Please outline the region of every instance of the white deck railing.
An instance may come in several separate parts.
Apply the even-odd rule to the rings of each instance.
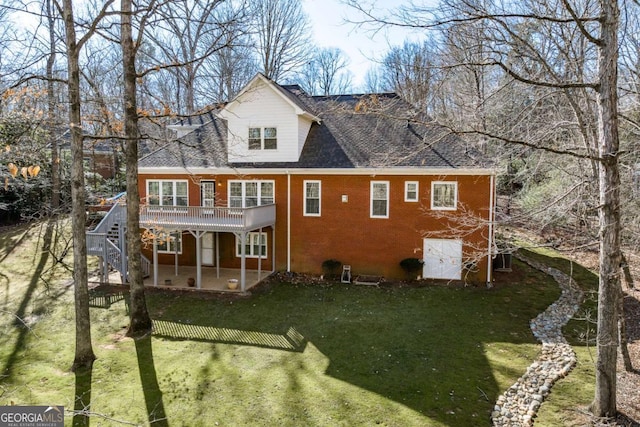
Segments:
[[[276,212],[274,203],[267,205],[245,208],[211,207],[185,206],[142,206],[140,212],[140,226],[148,228],[166,228],[175,229],[179,228],[186,229],[212,231],[249,231],[275,224]]]

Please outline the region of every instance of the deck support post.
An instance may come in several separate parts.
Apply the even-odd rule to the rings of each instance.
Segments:
[[[247,232],[243,231],[242,232],[234,233],[240,240],[241,256],[241,267],[240,284],[240,288],[243,293],[246,289],[246,246]]]
[[[219,239],[219,232],[215,232],[215,243],[216,263],[216,276],[219,280],[220,276],[220,260]]]
[[[196,240],[196,285],[197,289],[201,289],[202,277],[202,244],[201,239],[205,232],[206,231],[198,231],[188,230],[193,235]]]
[[[126,238],[126,219],[125,222],[120,221],[118,224],[118,244],[121,252],[120,255],[120,259],[121,283],[128,283],[128,250]]]
[[[156,231],[152,229],[153,242],[152,240],[153,254],[153,284],[154,286],[158,286],[158,273],[159,275],[158,266],[158,253],[157,248]]]
[[[108,261],[106,255],[100,257],[100,274],[101,277],[99,282],[108,284],[109,282],[109,266]]]
[[[264,228],[260,228],[259,230],[258,239],[259,237],[258,243],[259,241],[258,250],[258,281],[262,280],[261,279],[262,260],[261,245],[261,240],[263,229]]]

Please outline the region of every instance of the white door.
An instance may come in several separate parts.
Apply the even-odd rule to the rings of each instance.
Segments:
[[[214,265],[214,233],[210,232],[206,232],[202,237],[202,242],[201,240],[202,248],[202,264],[205,265],[210,265],[210,266]]]
[[[201,205],[204,207],[215,207],[215,181],[201,181],[201,201],[202,201]]]
[[[430,239],[424,238],[424,256],[423,277],[436,279],[461,280],[462,264],[462,241],[454,239]]]

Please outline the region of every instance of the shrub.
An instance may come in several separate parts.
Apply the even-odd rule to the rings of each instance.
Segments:
[[[406,258],[399,262],[401,267],[404,270],[408,277],[412,279],[416,277],[422,270],[424,262],[422,259],[416,258]]]

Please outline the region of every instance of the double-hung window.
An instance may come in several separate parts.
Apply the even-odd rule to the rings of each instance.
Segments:
[[[375,218],[389,218],[389,181],[371,181],[370,194],[370,217]]]
[[[147,203],[151,206],[188,206],[188,181],[184,180],[147,180]]]
[[[419,196],[419,183],[416,181],[405,181],[405,202],[418,202]]]
[[[228,199],[229,207],[242,208],[265,205],[274,203],[274,181],[247,181],[235,180],[233,181],[229,181],[229,194]]]
[[[169,233],[165,234],[159,235],[156,241],[157,251],[163,253],[182,253],[182,244],[181,233]]]
[[[321,181],[310,181],[304,180],[304,216],[320,216],[321,212]]]
[[[453,181],[448,182],[446,181],[433,181],[431,187],[431,210],[457,210],[457,182]]]
[[[248,146],[249,150],[273,150],[277,149],[277,128],[273,127],[250,127],[248,130]]]
[[[252,258],[259,258],[257,257],[266,258],[267,256],[267,234],[263,232],[251,232],[247,234],[245,245],[245,256]],[[241,258],[242,252],[242,247],[240,238],[236,236],[236,256]]]

